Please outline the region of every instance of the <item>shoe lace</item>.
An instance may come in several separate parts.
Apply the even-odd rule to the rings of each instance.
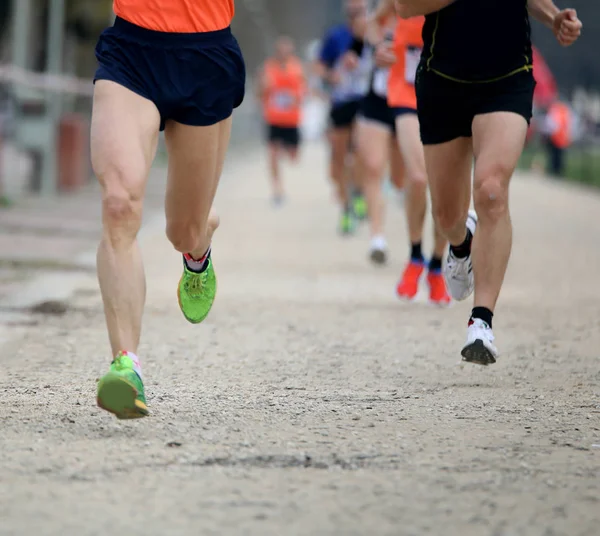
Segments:
[[[202,272],[204,273],[196,274],[197,273],[190,274],[185,284],[185,288],[189,295],[194,298],[198,298],[202,295],[206,280],[207,276],[207,272]]]
[[[475,325],[476,329],[484,335],[490,342],[494,342],[495,338],[492,329],[482,320],[476,319],[475,321]]]

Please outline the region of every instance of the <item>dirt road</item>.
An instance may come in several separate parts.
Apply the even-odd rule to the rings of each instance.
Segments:
[[[402,212],[391,201],[389,222],[392,257],[389,267],[375,270],[366,259],[366,231],[347,241],[335,236],[335,211],[325,176],[325,151],[310,147],[300,168],[287,174],[291,201],[282,211],[269,207],[263,161],[257,156],[231,159],[217,203],[224,220],[213,249],[221,290],[208,322],[196,328],[183,322],[174,294],[181,264],[164,237],[162,218],[153,218],[142,236],[149,288],[141,354],[152,417],[138,422],[118,422],[94,406],[95,381],[106,369],[110,358],[98,290],[93,273],[82,274],[64,316],[21,315],[10,324],[0,355],[0,535],[90,535],[421,535],[425,534],[517,536],[598,535],[600,519],[600,194],[534,178],[518,178],[512,189],[515,249],[494,328],[502,356],[498,364],[486,369],[458,364],[469,304],[438,311],[422,303],[410,305],[396,302],[393,291],[407,247]]]

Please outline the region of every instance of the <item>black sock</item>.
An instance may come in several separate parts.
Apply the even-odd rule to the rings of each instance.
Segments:
[[[492,329],[492,324],[493,312],[489,309],[485,307],[475,307],[472,309],[471,320],[480,319],[484,321]]]
[[[441,272],[442,268],[442,259],[438,257],[433,256],[430,261],[429,264],[428,269],[430,272],[434,272],[438,273]]]
[[[420,242],[416,243],[411,244],[411,261],[418,262],[423,262],[424,258],[422,252],[422,246]]]
[[[456,258],[465,258],[469,256],[471,252],[471,247],[473,236],[470,230],[468,229],[465,231],[467,232],[465,240],[461,244],[457,246],[450,245],[450,249],[453,254]]]

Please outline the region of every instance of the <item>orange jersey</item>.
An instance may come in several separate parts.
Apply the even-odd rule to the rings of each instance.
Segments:
[[[301,121],[301,110],[302,102],[305,92],[305,80],[301,62],[297,58],[292,58],[284,65],[274,59],[268,60],[264,68],[264,75],[265,91],[263,100],[265,121],[270,125],[282,127],[298,127]]]
[[[234,0],[113,0],[113,10],[117,16],[143,28],[162,32],[177,33],[200,33],[216,31],[226,28],[230,25],[234,15]]]
[[[565,149],[569,147],[571,143],[571,112],[569,107],[565,103],[557,102],[551,106],[548,114],[551,120],[554,124],[556,128],[550,137],[552,144],[558,148]]]
[[[392,107],[404,107],[416,109],[415,75],[420,59],[421,51],[423,47],[422,32],[425,17],[419,16],[408,19],[398,19],[395,30],[394,41],[394,51],[397,57],[396,63],[391,67],[388,86],[388,104]]]

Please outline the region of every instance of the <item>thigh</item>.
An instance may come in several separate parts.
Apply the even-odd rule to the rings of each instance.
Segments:
[[[333,156],[335,158],[345,158],[351,140],[352,130],[350,127],[340,127],[336,128],[332,128],[330,132],[330,140]]]
[[[432,204],[435,213],[437,207],[445,205],[454,205],[459,206],[460,210],[468,210],[468,206],[463,207],[464,200],[470,198],[471,179],[473,156],[472,142],[471,138],[461,137],[445,143],[424,146],[425,161]]]
[[[211,126],[198,127],[171,122],[167,123],[165,135],[169,157],[168,179],[165,206],[167,222],[178,221],[203,225],[207,218],[212,205],[222,171],[231,131],[231,117]]]
[[[390,131],[388,127],[375,121],[366,119],[361,117],[357,121],[355,133],[356,150],[361,161],[366,167],[371,175],[375,174],[380,178],[383,173],[389,157],[389,147]]]
[[[476,113],[472,125],[475,162],[475,186],[483,179],[492,175],[501,180],[508,181],[513,173],[523,150],[532,113],[532,105],[535,82],[531,73],[521,73],[496,83],[480,88],[476,102]]]
[[[141,201],[149,171],[156,152],[160,122],[160,115],[155,105],[149,100],[114,82],[106,80],[99,80],[95,83],[91,127],[91,156],[93,169],[103,189],[105,196],[127,196],[132,200]]]
[[[474,115],[473,106],[473,85],[449,81],[433,73],[427,73],[420,69],[416,81],[417,107],[421,140],[424,145],[439,145],[461,137],[468,137],[472,136],[471,127]]]
[[[390,173],[392,182],[396,188],[401,189],[404,187],[404,182],[405,168],[404,161],[397,142],[395,138],[392,138],[390,145]]]
[[[526,121],[521,115],[510,112],[494,112],[475,116],[473,123],[473,150],[475,161],[474,185],[476,189],[480,182],[490,177],[494,177],[499,180],[508,183],[516,167],[524,146],[528,126]]]
[[[408,177],[415,177],[426,178],[425,161],[422,143],[420,137],[420,129],[418,117],[416,113],[403,113],[396,118],[396,136],[399,148]]]

